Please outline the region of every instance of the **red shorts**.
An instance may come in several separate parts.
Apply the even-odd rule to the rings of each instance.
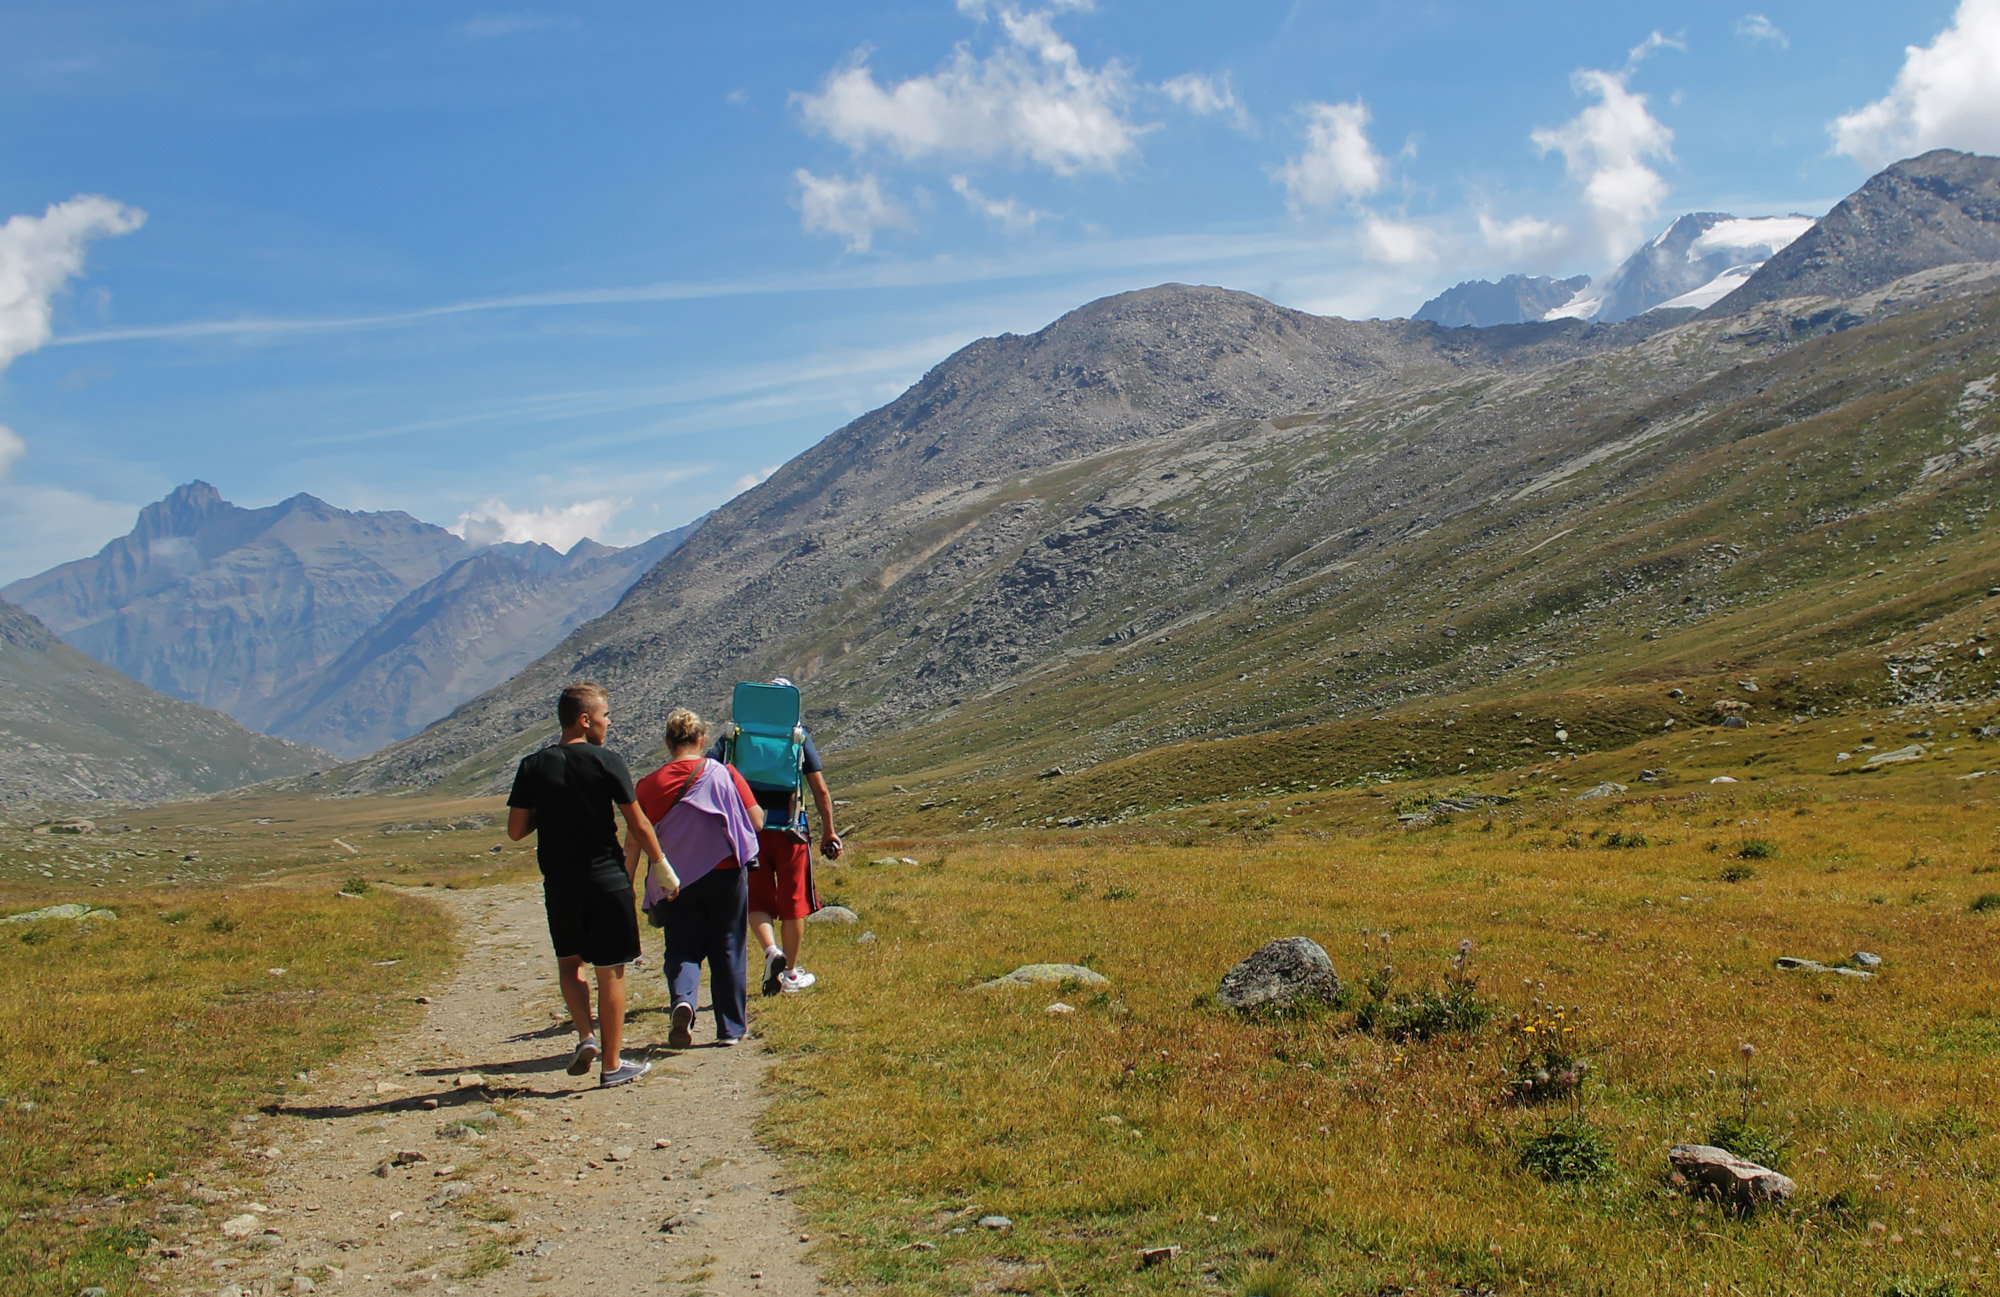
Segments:
[[[759,867],[748,872],[748,909],[753,913],[767,914],[778,920],[798,920],[806,918],[820,908],[812,876],[812,853],[810,844],[799,842],[785,832],[767,830],[759,833]]]

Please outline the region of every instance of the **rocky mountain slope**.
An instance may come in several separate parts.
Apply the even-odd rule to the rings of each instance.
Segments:
[[[574,629],[606,612],[639,576],[679,545],[698,526],[696,522],[623,550],[583,540],[566,555],[542,544],[503,544],[475,553],[409,594],[327,666],[284,693],[269,717],[268,729],[351,759],[413,734],[461,702],[506,681]]]
[[[405,736],[532,661],[576,625],[607,610],[685,531],[622,550],[583,540],[566,556],[544,546],[506,545],[481,550],[451,532],[399,512],[348,512],[304,493],[260,510],[231,505],[208,483],[194,481],[142,510],[132,532],[111,542],[99,554],[11,584],[0,594],[34,613],[73,647],[163,693],[223,711],[254,728],[353,757]]]
[[[1410,318],[1451,327],[1486,327],[1542,320],[1549,312],[1567,303],[1591,281],[1586,274],[1558,280],[1552,277],[1510,274],[1497,281],[1477,280],[1463,281],[1424,303]]]
[[[1481,329],[1315,320],[1224,290],[1163,287],[1091,304],[1028,338],[988,339],[947,360],[898,401],[849,425],[719,513],[615,607],[520,675],[412,739],[330,777],[350,790],[435,782],[491,788],[552,729],[551,702],[564,681],[597,677],[617,694],[617,740],[635,757],[652,750],[670,705],[719,711],[731,681],[785,670],[806,684],[810,715],[851,779],[902,782],[935,823],[1013,823],[1004,805],[1064,796],[1033,773],[1136,761],[1185,743],[1366,722],[1417,700],[1485,701],[1675,673],[1818,662],[1828,694],[1884,688],[1883,646],[1947,615],[2000,578],[1987,527],[2000,266],[1929,271],[1842,302],[1772,302],[1735,315],[1653,312],[1612,327],[1568,322]],[[1392,777],[1414,758],[1367,743],[1369,777]],[[1459,764],[1514,759],[1481,740]]]
[[[303,774],[330,764],[327,754],[249,731],[223,714],[156,693],[65,645],[28,612],[0,601],[0,811],[17,816],[44,805],[162,801],[215,792],[274,777]]]

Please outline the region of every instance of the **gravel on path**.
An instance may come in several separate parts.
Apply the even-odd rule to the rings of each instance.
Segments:
[[[191,1188],[211,1209],[185,1243],[170,1250],[169,1284],[183,1292],[238,1297],[301,1293],[426,1293],[512,1297],[540,1294],[811,1297],[828,1292],[807,1260],[812,1241],[789,1196],[794,1181],[753,1136],[769,1056],[755,1036],[735,1049],[711,1045],[713,1017],[703,1012],[691,1051],[667,1051],[668,1003],[656,935],[647,930],[645,962],[628,970],[628,1056],[653,1062],[650,1076],[612,1091],[565,1073],[574,1043],[557,991],[538,887],[506,886],[438,894],[460,927],[467,955],[414,1028],[313,1075],[280,1105],[238,1125],[238,1143],[264,1178],[230,1183],[219,1175]]]

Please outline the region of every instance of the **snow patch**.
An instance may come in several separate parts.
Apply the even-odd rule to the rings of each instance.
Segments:
[[[1764,260],[1806,233],[1816,222],[1815,218],[1799,215],[1780,217],[1752,218],[1733,218],[1717,223],[1695,239],[1688,249],[1688,259],[1693,262],[1718,251],[1767,249]]]
[[[1647,309],[1651,311],[1683,308],[1704,309],[1719,301],[1743,283],[1765,263],[1758,261],[1728,268],[1700,287]]]

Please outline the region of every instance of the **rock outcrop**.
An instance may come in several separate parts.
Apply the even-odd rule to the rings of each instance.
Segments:
[[[1307,937],[1296,936],[1272,941],[1247,957],[1224,976],[1216,993],[1216,1002],[1223,1007],[1241,1012],[1274,1009],[1290,1009],[1315,1004],[1331,1004],[1341,988],[1334,966],[1323,948]]]

